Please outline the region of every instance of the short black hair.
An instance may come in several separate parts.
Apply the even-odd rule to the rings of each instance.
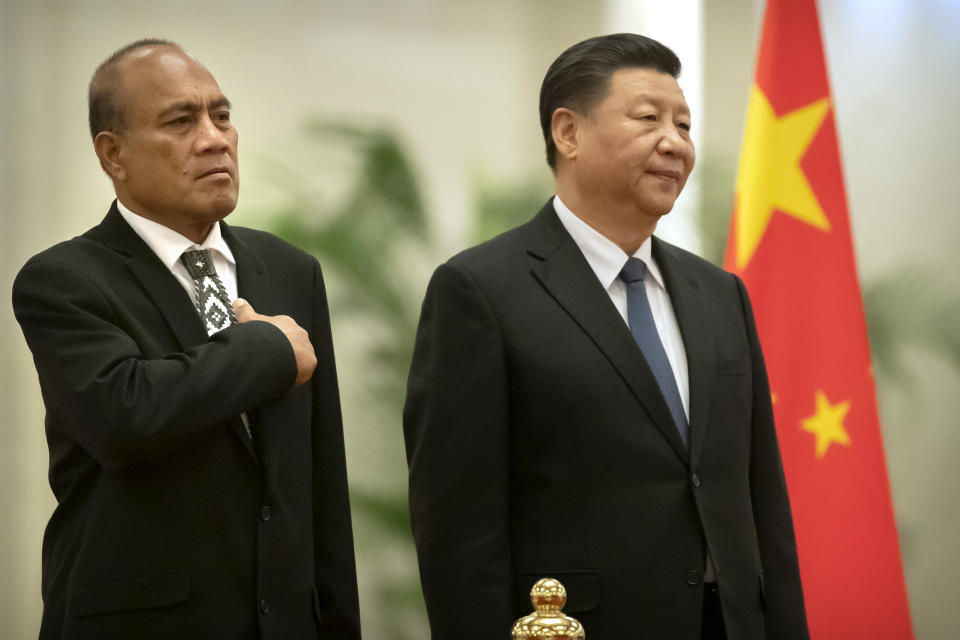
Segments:
[[[128,54],[140,48],[156,46],[167,46],[181,48],[174,41],[157,38],[144,38],[122,47],[110,55],[95,71],[89,84],[88,95],[88,114],[91,137],[95,139],[101,131],[121,132],[125,124],[124,111],[117,98],[121,80],[117,64]]]
[[[541,124],[546,146],[546,159],[551,168],[556,169],[556,148],[552,137],[551,122],[554,111],[558,108],[565,107],[585,115],[608,94],[610,79],[614,72],[623,68],[649,68],[670,75],[675,78],[680,77],[681,63],[673,51],[656,40],[637,34],[620,33],[590,38],[567,48],[551,65],[547,71],[541,87],[539,107]]]

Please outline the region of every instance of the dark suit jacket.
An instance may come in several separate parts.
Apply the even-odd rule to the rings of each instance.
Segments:
[[[150,249],[125,222],[113,206],[100,226],[31,258],[18,275],[13,290],[14,310],[34,357],[46,409],[46,431],[50,454],[50,483],[58,502],[44,537],[42,591],[45,603],[40,638],[359,638],[359,616],[340,409],[326,299],[320,268],[313,258],[269,234],[222,224],[223,236],[236,257],[239,292],[260,314],[288,314],[310,334],[319,362],[311,382],[292,390],[296,373],[294,353],[280,330],[265,322],[251,322],[231,327],[208,339],[187,293]],[[249,440],[238,418],[244,410],[253,418],[254,443]]]
[[[699,639],[706,547],[715,563],[729,639],[807,638],[791,517],[777,443],[764,364],[747,296],[739,279],[682,250],[654,238],[653,253],[666,282],[682,334],[689,365],[691,430],[689,452],[684,446],[654,378],[628,328],[549,202],[531,222],[459,255],[437,269],[426,293],[408,387],[404,425],[410,472],[410,511],[433,638],[443,640],[505,638],[514,620],[530,612],[529,589],[541,577],[557,577],[568,590],[567,612],[582,621],[589,638]]]

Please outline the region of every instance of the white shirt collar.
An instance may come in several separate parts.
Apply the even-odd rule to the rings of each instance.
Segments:
[[[608,289],[617,279],[629,257],[619,246],[589,225],[569,209],[557,195],[553,199],[554,208],[561,222],[581,251],[604,288]],[[647,267],[648,271],[658,286],[665,290],[662,277],[658,267],[652,256],[652,236],[646,239],[632,256],[641,259]]]
[[[236,264],[235,259],[229,247],[223,238],[219,224],[214,224],[206,239],[199,245],[170,228],[141,216],[133,212],[117,199],[117,208],[125,220],[153,251],[167,268],[172,270],[178,263],[183,252],[192,249],[208,249],[218,252],[232,265]]]

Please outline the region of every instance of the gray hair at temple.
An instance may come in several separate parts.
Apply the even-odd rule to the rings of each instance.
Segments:
[[[541,125],[546,145],[546,159],[551,168],[556,169],[556,148],[553,141],[551,122],[554,111],[558,108],[564,107],[585,115],[608,95],[611,77],[615,71],[624,68],[649,68],[670,75],[675,78],[680,77],[681,63],[673,51],[656,40],[637,34],[621,33],[590,38],[568,48],[553,62],[547,71],[541,87],[539,108]]]
[[[144,38],[129,44],[117,50],[98,66],[91,79],[88,91],[88,114],[91,137],[95,139],[100,132],[107,131],[118,133],[123,130],[125,123],[124,110],[118,98],[119,89],[121,84],[121,75],[118,67],[121,60],[131,52],[145,47],[164,46],[180,48],[178,44],[169,40],[157,38]]]

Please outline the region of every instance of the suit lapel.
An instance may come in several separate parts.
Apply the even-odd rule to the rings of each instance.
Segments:
[[[221,222],[221,232],[236,261],[238,296],[247,300],[256,312],[266,315],[276,314],[276,307],[268,287],[265,266],[261,258],[254,254],[226,223]],[[255,460],[259,460],[257,452],[268,457],[263,462],[269,468],[275,468],[276,453],[264,440],[266,434],[261,424],[262,412],[258,409],[248,411],[248,416],[253,419],[253,436],[258,444],[256,446],[247,433],[239,417],[230,421],[231,426]]]
[[[663,275],[682,337],[687,360],[690,396],[690,457],[692,466],[696,468],[702,452],[714,381],[716,363],[715,348],[709,312],[700,283],[683,263],[683,256],[676,248],[653,237],[653,255]]]
[[[237,267],[237,274],[238,294],[249,302],[258,313],[269,314],[274,313],[273,302],[268,286],[265,267],[263,260],[252,252],[243,241],[239,239],[231,227],[225,223],[221,222],[221,232],[225,241],[233,253]]]
[[[206,341],[207,337],[201,321],[188,295],[181,285],[149,247],[124,220],[114,204],[98,228],[102,242],[127,258],[127,266],[143,288],[146,295],[150,298],[177,338],[183,351]]]
[[[680,457],[687,461],[688,454],[654,376],[635,341],[584,257],[555,214],[549,201],[531,223],[531,240],[527,250],[532,259],[531,270],[534,276],[568,314],[572,317],[603,353],[647,410],[654,422]]]

